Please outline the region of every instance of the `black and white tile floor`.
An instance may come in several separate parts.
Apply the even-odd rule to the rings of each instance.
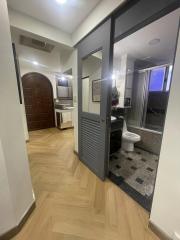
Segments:
[[[130,191],[133,198],[133,191],[136,199],[139,203],[143,202],[144,207],[149,210],[151,203],[153,193],[156,174],[158,163],[158,156],[138,148],[135,148],[135,152],[126,152],[122,150],[112,154],[110,158],[110,176],[111,180],[115,179],[116,183],[121,187],[122,184],[124,184],[126,192]],[[146,199],[148,203],[146,207]]]

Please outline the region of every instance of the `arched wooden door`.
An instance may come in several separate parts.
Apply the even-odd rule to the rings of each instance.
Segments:
[[[26,113],[28,129],[29,131],[42,129],[54,127],[55,125],[54,113],[53,92],[52,86],[48,78],[41,74],[37,73],[33,72],[35,73],[29,73],[25,74],[22,78],[22,84],[23,88],[24,98]]]

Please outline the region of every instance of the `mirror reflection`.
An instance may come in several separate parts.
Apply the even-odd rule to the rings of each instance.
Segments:
[[[102,51],[99,51],[95,53],[82,60],[82,108],[83,112],[93,113],[96,114],[100,114],[100,110],[101,92],[101,82],[102,62]]]

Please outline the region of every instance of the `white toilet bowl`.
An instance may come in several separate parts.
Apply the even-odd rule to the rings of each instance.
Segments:
[[[127,126],[125,120],[124,121],[123,131],[122,138],[122,149],[126,151],[130,152],[134,151],[134,144],[139,141],[141,140],[141,136],[137,134],[127,131]]]

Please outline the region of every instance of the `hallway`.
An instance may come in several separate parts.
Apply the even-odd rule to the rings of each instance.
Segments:
[[[30,142],[27,144],[32,180],[36,198],[36,208],[27,222],[19,234],[13,239],[16,240],[58,240],[102,240],[159,240],[147,227],[148,223],[148,213],[111,182],[108,180],[102,182],[79,161],[77,156],[73,152],[73,130],[60,131],[54,128],[30,132]]]

